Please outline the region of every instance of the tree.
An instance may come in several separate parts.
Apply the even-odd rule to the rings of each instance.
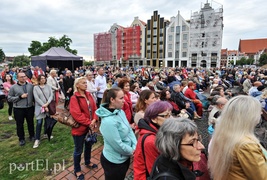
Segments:
[[[4,61],[5,57],[5,54],[3,50],[1,48],[0,51],[0,63]]]
[[[91,66],[95,63],[92,61],[84,61],[83,65],[86,66]]]
[[[246,65],[250,65],[254,64],[254,59],[252,58],[248,58],[246,61]]]
[[[29,48],[28,49],[29,53],[30,51],[31,56],[33,56],[38,55],[43,53],[42,46],[42,44],[38,41],[32,41],[32,42]]]
[[[22,55],[14,57],[13,64],[12,62],[12,67],[18,66],[19,67],[27,66],[30,65],[30,58],[28,56],[24,55]]]
[[[267,64],[267,54],[265,53],[261,55],[259,59],[259,65],[262,66],[266,64]]]
[[[246,58],[244,57],[243,56],[240,60],[236,61],[236,65],[245,65],[246,63]]]
[[[39,55],[45,52],[51,48],[52,47],[62,47],[64,48],[71,53],[76,55],[77,54],[77,50],[73,49],[70,48],[70,43],[71,45],[72,41],[67,35],[63,35],[62,37],[58,39],[54,37],[49,37],[48,41],[43,43],[43,45],[41,42],[37,41],[32,41],[28,50],[30,52],[31,56],[34,56]]]
[[[229,63],[229,64],[234,65],[234,60],[230,60]]]

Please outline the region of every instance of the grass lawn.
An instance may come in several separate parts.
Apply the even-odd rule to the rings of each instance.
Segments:
[[[24,124],[25,136],[26,143],[25,146],[19,146],[19,142],[16,133],[16,127],[15,120],[10,121],[8,120],[7,103],[5,103],[5,108],[0,110],[0,147],[1,151],[0,156],[0,180],[15,179],[49,179],[60,171],[65,169],[71,165],[73,165],[73,159],[72,157],[74,146],[73,140],[71,134],[71,128],[66,126],[59,123],[56,124],[53,130],[53,134],[54,138],[49,142],[47,139],[41,140],[41,143],[38,148],[34,149],[32,148],[34,142],[30,142],[28,138],[29,134],[28,133],[26,119]],[[100,137],[98,143],[93,146],[93,149],[104,143]],[[43,126],[42,128],[42,134],[43,132]]]

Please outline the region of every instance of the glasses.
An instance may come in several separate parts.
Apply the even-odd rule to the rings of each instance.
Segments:
[[[202,139],[201,134],[200,136],[199,134],[197,139],[193,139],[193,142],[191,143],[185,144],[181,144],[179,145],[191,146],[195,148],[199,147],[198,146],[199,141],[201,143],[202,143]]]
[[[169,114],[158,114],[157,116],[164,118],[169,118],[171,115],[171,113],[167,113]]]

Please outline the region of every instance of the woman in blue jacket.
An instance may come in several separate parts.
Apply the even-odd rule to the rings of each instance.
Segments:
[[[129,167],[130,162],[130,158],[133,154],[135,150],[137,141],[131,127],[128,122],[125,114],[122,109],[124,102],[124,95],[123,91],[119,88],[112,88],[105,91],[100,108],[95,113],[102,119],[100,129],[104,139],[104,147],[103,151],[101,155],[101,164],[104,170],[105,178],[107,180],[124,180],[127,171]]]

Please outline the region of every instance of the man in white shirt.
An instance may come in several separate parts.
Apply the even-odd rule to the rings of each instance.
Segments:
[[[103,96],[104,92],[107,88],[106,76],[105,78],[104,74],[104,70],[101,66],[99,69],[98,67],[98,75],[95,79],[95,86],[97,89],[97,106],[99,107],[101,103]]]

